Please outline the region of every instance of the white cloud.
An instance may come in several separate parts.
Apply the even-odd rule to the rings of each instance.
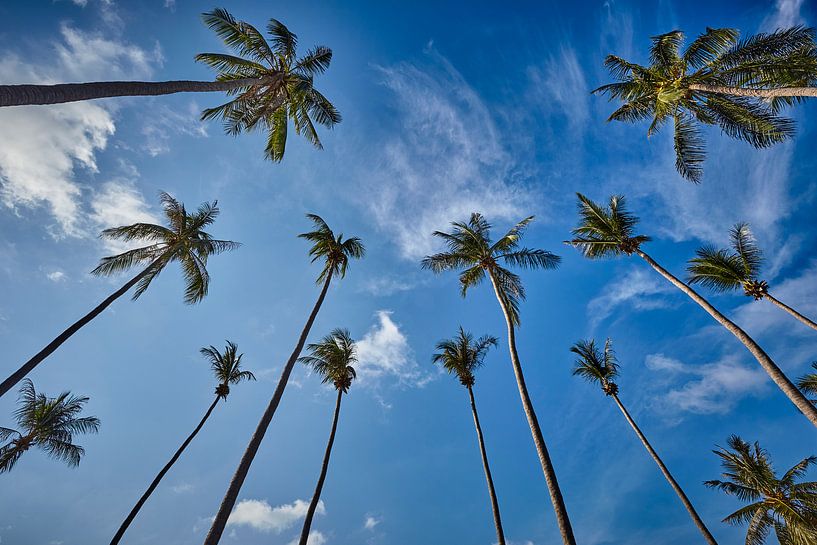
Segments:
[[[370,531],[374,530],[382,521],[382,519],[377,517],[373,515],[367,514],[364,520],[364,528]]]
[[[369,211],[378,227],[393,239],[403,257],[414,260],[432,252],[435,246],[430,233],[447,227],[451,221],[467,219],[471,212],[478,211],[493,219],[516,220],[529,210],[535,200],[514,171],[514,159],[506,150],[487,106],[457,70],[444,58],[429,47],[426,54],[431,64],[422,68],[409,62],[379,69],[383,85],[393,93],[393,107],[400,127],[384,137],[377,147],[382,151],[375,164],[362,175],[364,200],[358,203]]]
[[[292,503],[273,507],[265,500],[246,499],[239,501],[230,516],[227,523],[228,526],[248,526],[256,530],[267,533],[272,532],[279,533],[292,527],[305,516],[310,502],[298,499]],[[315,514],[322,515],[326,513],[323,501],[319,501]]]
[[[527,99],[532,105],[544,112],[549,116],[559,116],[565,118],[573,136],[581,136],[587,124],[589,113],[588,109],[589,89],[583,71],[573,48],[563,45],[560,49],[558,55],[550,55],[542,68],[538,67],[529,67],[527,71],[530,88]]]
[[[200,138],[208,136],[206,127],[200,119],[201,109],[195,101],[190,101],[186,111],[177,111],[165,106],[158,106],[156,114],[148,118],[142,129],[142,133],[145,138],[142,149],[153,157],[170,151],[169,142],[172,135],[185,135]]]
[[[800,10],[803,4],[803,0],[776,0],[775,6],[775,10],[765,18],[761,26],[762,30],[768,32],[793,26],[805,24],[805,21],[800,12]]]
[[[660,376],[673,385],[668,392],[661,393],[655,403],[671,411],[691,412],[699,414],[728,413],[743,396],[761,394],[768,386],[768,378],[764,371],[754,366],[747,366],[739,363],[738,358],[730,355],[723,358],[719,362],[696,365],[690,365],[661,354],[651,354],[646,357],[645,362],[647,368],[661,374]],[[690,379],[678,387],[684,376]]]
[[[190,492],[195,488],[192,484],[188,483],[180,483],[170,487],[171,491],[176,494],[181,494],[185,493]]]
[[[376,277],[367,279],[362,287],[362,290],[372,295],[379,296],[388,296],[398,292],[409,291],[415,287],[416,283],[404,279],[386,276]]]
[[[59,270],[55,270],[50,272],[46,273],[46,277],[51,281],[57,283],[55,282],[60,282],[66,279],[66,276],[64,272]]]
[[[637,310],[648,310],[668,307],[669,303],[664,296],[675,289],[651,271],[643,268],[633,268],[619,278],[614,280],[603,288],[600,294],[588,303],[587,311],[592,329],[611,315],[617,307],[626,304]]]
[[[91,101],[48,106],[12,107],[0,109],[0,191],[0,202],[13,210],[46,206],[57,223],[57,235],[81,236],[85,235],[81,215],[81,188],[74,178],[78,167],[89,173],[97,172],[96,153],[104,149],[115,128],[109,105]],[[62,42],[55,44],[52,64],[37,66],[15,55],[7,54],[0,61],[0,80],[9,83],[54,83],[62,81],[80,81],[148,77],[155,57],[138,47],[107,39],[99,35],[81,32],[67,25],[61,25]]]
[[[120,180],[105,183],[99,191],[94,192],[90,203],[91,213],[89,217],[97,230],[140,222],[155,223],[159,222],[158,218],[150,212],[149,206],[142,195],[132,184],[125,180]],[[124,251],[133,245],[105,239],[104,243],[107,249],[116,253]]]
[[[392,312],[387,310],[381,310],[376,312],[377,322],[357,343],[357,353],[358,361],[355,367],[359,382],[364,385],[372,385],[387,377],[395,379],[401,384],[419,386],[423,386],[429,379],[430,375],[421,372],[416,362],[413,358],[413,354],[405,335],[391,318]]]
[[[312,530],[309,534],[307,540],[307,545],[325,545],[328,540],[326,536],[321,531]],[[299,538],[295,538],[287,544],[290,545],[298,545],[299,541]]]

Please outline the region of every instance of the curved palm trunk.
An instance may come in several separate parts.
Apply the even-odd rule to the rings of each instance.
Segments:
[[[659,456],[635,422],[620,400],[617,395],[612,395],[617,405],[641,441],[644,446],[652,457],[664,476],[676,493],[685,507],[693,521],[700,531],[709,545],[718,545],[716,541],[698,514],[682,489],[673,477]]]
[[[468,386],[468,390],[472,411],[475,426],[477,434],[486,479],[490,498],[494,521],[496,529],[498,541],[498,545],[505,545],[505,539],[501,521],[499,507],[489,465],[483,436],[479,420],[472,388]]]
[[[164,95],[185,92],[225,92],[255,84],[261,84],[265,80],[257,78],[245,78],[227,81],[194,81],[184,80],[157,82],[127,81],[58,84],[54,85],[0,85],[0,107],[27,105],[43,105],[90,100],[104,98],[128,96],[147,96]]]
[[[804,324],[813,329],[817,330],[817,324],[813,321],[774,297],[770,294],[767,293],[763,296],[778,307],[787,312],[799,321]]]
[[[157,487],[164,476],[171,468],[198,433],[202,428],[216,406],[220,398],[217,396],[208,409],[198,425],[183,443],[170,460],[161,470],[153,480],[148,488],[135,505],[119,528],[111,541],[111,545],[115,545],[119,543],[124,534],[144,504]]]
[[[649,256],[641,250],[637,250],[637,254],[641,257],[661,275],[697,303],[719,323],[741,341],[752,354],[761,366],[796,407],[817,427],[817,410],[765,352],[752,338],[737,325],[722,314],[705,299],[689,286],[682,282],[662,267]]]
[[[699,84],[689,84],[690,90],[737,96],[746,97],[764,98],[787,97],[817,97],[817,87],[788,87],[772,89],[751,89],[736,87],[722,86]]]
[[[565,545],[575,545],[572,528],[557,479],[534,409],[530,400],[516,348],[514,326],[508,308],[498,289],[493,273],[489,273],[492,284],[506,320],[507,327],[510,356],[522,403],[531,431],[533,439],[545,478],[550,497],[556,516],[560,532]]]
[[[32,357],[0,384],[0,398],[4,395],[46,358],[80,329],[91,321],[117,299],[127,292],[143,278],[155,266],[163,259],[159,258],[151,264],[103,301],[92,310],[65,330],[44,348]]]
[[[311,501],[306,514],[299,542],[299,545],[307,545],[309,535],[313,518],[317,507],[328,470],[329,462],[337,428],[343,391],[338,388],[338,393],[331,430],[325,453],[322,464],[320,475]]]
[[[302,350],[310,330],[324,300],[330,284],[332,276],[331,271],[327,276],[319,296],[299,338],[295,348],[283,369],[274,393],[242,457],[204,542],[204,545],[216,545],[220,539],[251,465],[280,402],[292,370]]]

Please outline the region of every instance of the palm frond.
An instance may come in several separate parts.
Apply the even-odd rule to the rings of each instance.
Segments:
[[[739,33],[736,29],[724,28],[708,28],[705,33],[701,35],[688,46],[683,56],[683,60],[693,69],[699,69],[711,64],[717,59],[731,49],[737,42]]]
[[[688,115],[678,112],[675,116],[674,146],[676,155],[676,169],[683,177],[695,183],[700,183],[703,176],[703,170],[702,166],[705,160],[705,146],[703,138],[693,121]]]
[[[737,289],[748,279],[744,268],[739,257],[730,253],[726,250],[715,248],[711,246],[705,246],[696,250],[696,257],[691,259],[687,268],[688,274],[688,284],[700,284],[718,292],[724,292]]]
[[[756,279],[763,261],[763,257],[762,252],[757,245],[754,237],[749,227],[748,223],[742,222],[735,225],[730,231],[730,238],[734,249],[742,262],[746,279],[751,280]]]

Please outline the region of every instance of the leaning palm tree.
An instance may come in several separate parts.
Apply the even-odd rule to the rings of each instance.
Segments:
[[[11,471],[21,456],[32,447],[36,447],[44,451],[49,457],[63,461],[70,466],[77,466],[85,453],[84,448],[73,443],[75,434],[96,433],[101,422],[95,417],[78,417],[89,398],[70,395],[70,392],[64,392],[54,398],[50,398],[41,393],[36,392],[33,384],[29,379],[25,379],[20,390],[19,407],[13,414],[21,430],[0,427],[0,442],[10,441],[0,448],[0,473]]]
[[[338,390],[331,429],[320,472],[319,478],[305,517],[301,534],[298,545],[307,545],[314,515],[318,505],[328,470],[331,453],[336,433],[343,394],[347,394],[352,382],[356,377],[356,372],[352,364],[356,362],[356,345],[347,329],[334,329],[330,334],[326,336],[318,343],[306,345],[310,355],[299,358],[299,361],[311,367],[322,379],[322,383],[331,383]]]
[[[473,213],[468,222],[454,222],[452,233],[436,231],[433,235],[442,239],[447,247],[447,251],[423,258],[422,267],[436,273],[451,270],[458,270],[462,297],[466,295],[468,289],[479,284],[487,277],[490,281],[506,321],[510,357],[522,403],[545,478],[563,541],[568,545],[575,545],[575,539],[553,465],[543,438],[540,426],[528,393],[516,347],[515,329],[520,323],[518,303],[526,297],[520,277],[499,263],[526,269],[552,269],[558,266],[560,257],[544,250],[519,247],[521,236],[533,217],[529,217],[519,222],[494,244],[490,238],[491,225],[479,213]]]
[[[129,270],[136,266],[143,266],[142,270],[88,313],[71,325],[0,384],[0,396],[5,394],[62,344],[119,298],[135,286],[133,300],[138,299],[166,266],[173,262],[180,262],[186,285],[184,299],[186,304],[200,303],[208,293],[210,278],[206,268],[209,256],[235,249],[241,244],[230,241],[213,239],[204,229],[213,223],[220,212],[216,202],[202,204],[195,213],[188,213],[183,204],[162,191],[160,197],[167,225],[140,223],[103,230],[100,237],[126,242],[143,241],[147,245],[112,256],[104,257],[91,273],[98,276],[108,276]]]
[[[705,246],[697,250],[697,257],[691,259],[688,269],[690,284],[699,283],[718,292],[734,291],[742,287],[746,296],[759,300],[765,298],[779,308],[787,312],[800,322],[816,330],[816,323],[771,295],[768,290],[768,282],[759,279],[759,270],[763,260],[763,255],[746,223],[738,223],[730,230],[731,250]]]
[[[220,400],[226,401],[231,386],[247,380],[256,380],[252,372],[241,369],[241,360],[244,354],[239,354],[237,344],[227,340],[227,344],[223,353],[213,346],[203,348],[199,351],[209,362],[216,379],[215,397],[199,423],[157,475],[129,513],[111,540],[111,545],[117,545],[144,504],[155,490],[165,475],[175,463],[202,428]]]
[[[603,348],[598,348],[594,340],[582,340],[573,345],[569,350],[578,356],[574,364],[573,375],[581,377],[592,383],[598,384],[605,395],[612,398],[644,446],[651,456],[670,485],[676,493],[704,538],[711,545],[717,545],[716,541],[702,520],[684,492],[618,397],[619,388],[615,380],[619,375],[619,365],[612,348],[612,341],[608,338]]]
[[[800,482],[810,466],[817,463],[817,457],[811,456],[802,460],[786,472],[781,478],[777,477],[768,454],[756,441],[752,446],[736,435],[731,435],[727,441],[729,449],[721,447],[713,451],[719,457],[725,470],[723,474],[724,480],[711,480],[704,483],[708,487],[715,488],[744,502],[752,502],[724,518],[723,522],[733,525],[749,524],[746,539],[746,545],[762,545],[773,529],[781,545],[812,545],[817,542],[817,482]]]
[[[604,62],[616,82],[599,87],[592,92],[606,94],[612,100],[621,100],[624,104],[611,114],[608,121],[638,122],[651,119],[647,135],[652,136],[669,121],[673,121],[677,171],[685,178],[700,183],[705,156],[704,139],[697,124],[719,126],[728,136],[742,140],[757,148],[766,148],[793,136],[795,129],[793,120],[778,115],[781,107],[806,97],[817,97],[817,51],[812,28],[795,27],[755,35],[739,41],[737,29],[709,28],[680,53],[685,34],[678,30],[652,37],[649,67],[635,64],[610,54]]]
[[[436,346],[438,352],[433,355],[432,362],[441,364],[448,373],[456,376],[468,392],[487,484],[498,541],[498,545],[505,545],[505,538],[502,526],[498,502],[488,461],[486,449],[477,411],[473,389],[475,382],[474,372],[483,365],[485,355],[491,346],[497,346],[498,342],[496,337],[485,335],[474,341],[473,336],[460,327],[456,338],[440,341]]]
[[[817,404],[817,361],[811,363],[811,366],[816,372],[806,374],[798,379],[797,387],[803,392],[810,395],[815,396],[815,398],[811,400],[812,403]]]
[[[638,255],[669,282],[693,300],[742,343],[750,352],[766,372],[791,401],[813,424],[817,427],[817,410],[805,397],[767,354],[747,333],[721,313],[693,289],[666,270],[641,249],[641,245],[651,239],[647,236],[634,234],[638,218],[626,210],[624,198],[620,196],[611,197],[608,206],[599,205],[581,194],[577,194],[579,202],[580,225],[572,231],[575,238],[568,243],[580,249],[585,257],[592,259],[609,257]]]
[[[323,285],[317,300],[297,341],[295,348],[284,366],[278,383],[234,474],[205,540],[205,545],[216,545],[220,540],[231,512],[250,467],[279,404],[294,366],[302,350],[313,323],[321,307],[333,277],[344,278],[349,264],[349,260],[363,258],[365,249],[359,237],[352,237],[345,240],[343,234],[335,235],[322,218],[313,214],[306,215],[314,224],[315,230],[297,236],[312,243],[309,253],[313,263],[319,260],[323,260],[323,267],[316,282]]]
[[[278,20],[270,18],[267,28],[270,42],[251,24],[237,20],[226,10],[217,8],[202,14],[204,23],[240,56],[218,53],[204,53],[196,55],[195,59],[215,69],[218,73],[214,81],[175,81],[155,82],[123,81],[42,85],[0,85],[0,106],[52,104],[112,97],[165,95],[182,92],[225,92],[235,98],[218,107],[204,110],[202,119],[223,119],[225,131],[232,135],[261,128],[267,131],[266,157],[276,162],[282,160],[286,145],[288,120],[292,121],[296,133],[303,136],[318,149],[323,148],[313,122],[330,128],[341,121],[341,116],[329,100],[313,87],[313,79],[329,67],[332,57],[331,49],[324,46],[314,47],[301,57],[296,55],[297,36]]]

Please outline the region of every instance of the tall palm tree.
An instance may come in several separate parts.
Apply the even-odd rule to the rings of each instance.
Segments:
[[[577,194],[579,202],[580,225],[572,231],[575,238],[568,243],[580,249],[585,257],[592,259],[608,257],[638,255],[663,277],[699,305],[719,323],[739,340],[751,353],[766,372],[797,408],[817,427],[817,410],[805,397],[766,353],[747,333],[721,313],[693,289],[666,270],[641,249],[641,245],[651,239],[647,236],[634,234],[638,218],[626,210],[624,198],[620,196],[611,196],[608,206],[599,205],[581,194]]]
[[[422,267],[436,273],[451,270],[458,270],[462,297],[466,295],[468,289],[477,285],[487,277],[490,281],[506,321],[510,356],[524,411],[526,415],[554,509],[562,539],[566,545],[575,545],[575,539],[553,465],[548,452],[525,382],[516,347],[515,329],[520,323],[518,303],[526,297],[520,277],[499,263],[526,269],[552,269],[557,267],[560,261],[559,257],[545,250],[519,247],[520,239],[533,216],[526,218],[518,223],[496,242],[492,243],[490,236],[491,225],[478,213],[472,213],[468,222],[454,222],[452,233],[436,231],[433,235],[442,239],[447,247],[447,251],[423,258]]]
[[[10,441],[0,448],[0,473],[11,471],[21,456],[32,447],[36,447],[44,451],[49,457],[63,461],[70,466],[77,466],[85,452],[83,448],[73,443],[75,434],[97,433],[101,421],[95,417],[78,417],[89,398],[70,395],[70,392],[64,392],[53,398],[46,397],[44,394],[36,392],[33,384],[29,379],[25,379],[20,389],[19,406],[13,414],[21,431],[0,426],[0,442]]]
[[[766,298],[776,306],[787,312],[803,324],[817,330],[817,324],[808,318],[774,297],[768,291],[768,283],[758,278],[763,256],[747,224],[738,222],[730,231],[731,250],[705,246],[697,250],[697,257],[691,259],[688,269],[690,275],[688,280],[690,284],[698,283],[720,292],[736,290],[742,287],[746,295],[758,300]]]
[[[604,394],[612,398],[661,471],[664,476],[678,496],[707,543],[711,545],[717,545],[716,541],[698,514],[688,498],[623,404],[618,396],[619,388],[615,380],[619,375],[619,365],[612,348],[612,341],[608,338],[603,348],[597,347],[594,340],[582,340],[573,345],[569,350],[578,356],[574,364],[573,375],[582,377],[588,381],[599,385]]]
[[[202,428],[220,400],[226,401],[230,391],[230,384],[234,385],[246,380],[256,380],[252,372],[241,369],[241,360],[244,354],[239,354],[237,344],[226,340],[227,344],[223,353],[213,346],[203,348],[199,351],[209,362],[216,379],[215,398],[196,427],[157,475],[129,513],[111,540],[111,545],[117,545],[144,504],[155,490],[165,475],[171,468]]]
[[[475,382],[474,372],[483,365],[485,356],[490,347],[498,344],[496,337],[485,335],[474,341],[473,336],[460,327],[456,338],[441,340],[436,346],[438,352],[433,355],[432,361],[441,365],[450,374],[455,375],[466,388],[468,392],[488,489],[491,506],[498,539],[498,545],[505,545],[505,538],[502,526],[499,507],[487,456],[483,435],[478,416],[473,389]]]
[[[746,545],[762,545],[773,528],[781,545],[811,545],[817,542],[817,482],[799,482],[805,475],[809,467],[817,463],[817,457],[811,456],[802,460],[786,472],[781,478],[777,477],[768,454],[756,441],[752,446],[736,435],[731,435],[727,441],[729,449],[721,447],[713,451],[720,459],[724,469],[723,480],[711,480],[704,483],[708,487],[715,488],[744,502],[752,502],[724,518],[723,522],[733,525],[748,524]]]
[[[313,263],[319,260],[323,260],[323,267],[316,282],[323,285],[317,300],[298,339],[295,347],[284,367],[274,392],[240,461],[205,539],[204,545],[216,545],[220,540],[241,488],[260,445],[280,402],[290,375],[304,345],[313,323],[320,309],[332,280],[336,276],[344,279],[350,259],[361,259],[365,253],[365,249],[359,237],[352,237],[345,240],[343,234],[335,235],[326,223],[320,216],[308,213],[307,217],[313,222],[315,230],[297,235],[313,244],[309,252]]]
[[[343,394],[347,393],[353,381],[356,377],[356,372],[352,364],[356,362],[356,345],[347,329],[335,329],[318,343],[306,345],[310,355],[299,358],[299,361],[311,367],[322,379],[322,383],[332,383],[337,391],[337,395],[330,434],[324,456],[318,481],[305,517],[300,539],[298,545],[307,545],[313,518],[318,505],[328,470],[331,453],[336,433]]]
[[[649,66],[642,66],[613,55],[606,56],[605,64],[616,82],[599,87],[592,92],[608,95],[611,100],[621,100],[624,104],[611,114],[608,121],[638,122],[651,119],[648,136],[655,134],[668,121],[673,121],[677,171],[685,178],[694,182],[701,182],[705,155],[704,140],[697,123],[719,126],[728,136],[742,140],[757,148],[769,147],[794,135],[795,121],[778,115],[781,108],[805,97],[817,97],[817,52],[813,29],[799,26],[768,33],[760,33],[740,41],[738,30],[709,28],[680,53],[685,34],[678,30],[652,37]]]
[[[122,96],[142,96],[163,95],[184,92],[224,92],[236,98],[221,106],[204,110],[202,119],[222,118],[227,133],[233,135],[260,128],[267,130],[266,157],[277,162],[284,157],[288,120],[292,120],[296,133],[305,137],[318,149],[322,148],[313,121],[330,128],[341,121],[341,116],[329,100],[313,87],[313,79],[329,67],[332,57],[331,49],[324,46],[313,47],[302,58],[296,55],[297,36],[278,20],[270,18],[267,28],[270,40],[249,23],[237,20],[225,9],[217,8],[202,14],[203,22],[240,56],[217,53],[204,53],[196,55],[195,59],[215,69],[218,73],[215,81],[173,81],[155,82],[123,81],[42,85],[0,85],[0,106],[52,104]]]
[[[209,256],[235,249],[241,245],[236,242],[215,239],[204,229],[213,223],[220,212],[216,202],[202,204],[195,213],[188,213],[183,204],[162,191],[160,197],[167,225],[140,223],[103,230],[100,237],[127,242],[142,241],[147,245],[112,256],[104,257],[91,273],[98,276],[108,276],[129,270],[136,266],[144,266],[142,270],[88,313],[71,325],[0,384],[0,397],[7,392],[73,335],[97,316],[116,300],[135,286],[133,300],[138,299],[166,266],[173,262],[180,262],[186,285],[184,299],[187,304],[199,303],[207,295],[210,278],[206,268]]]
[[[800,390],[809,395],[817,396],[817,373],[809,373],[799,378],[797,385]],[[816,372],[817,370],[817,360],[810,365]],[[817,404],[817,397],[815,399],[811,399],[812,403]]]

